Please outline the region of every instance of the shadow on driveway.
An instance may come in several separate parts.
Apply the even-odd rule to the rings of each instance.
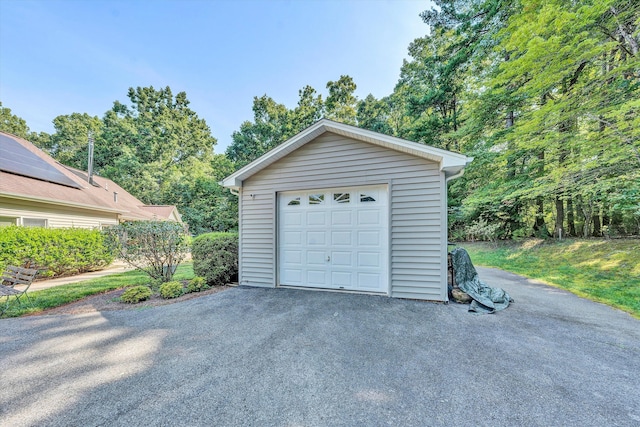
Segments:
[[[601,425],[636,426],[640,421],[640,388],[636,379],[640,368],[640,322],[619,311],[499,270],[478,269],[483,282],[505,288],[517,301],[506,310],[493,315],[467,314],[466,307],[372,296],[294,290],[238,288],[185,302],[145,310],[18,318],[0,320],[0,424],[13,426],[182,425],[267,426],[368,425],[485,425],[498,426]]]

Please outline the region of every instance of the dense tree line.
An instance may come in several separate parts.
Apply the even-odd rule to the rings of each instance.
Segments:
[[[116,101],[102,118],[79,113],[58,116],[53,121],[55,131],[52,135],[31,133],[23,119],[12,114],[10,109],[0,106],[0,128],[33,142],[63,164],[87,171],[88,161],[88,138],[94,139],[94,170],[97,174],[113,180],[146,204],[176,204],[193,234],[209,231],[222,231],[235,228],[237,223],[237,202],[235,197],[218,185],[219,181],[234,170],[233,164],[223,155],[214,154],[215,139],[205,121],[189,108],[189,102],[184,91],[174,95],[169,87],[157,90],[152,87],[128,89],[129,105]]]
[[[53,135],[31,133],[25,123],[0,104],[0,126],[41,146],[63,163],[86,170],[86,142],[89,132],[96,142],[96,171],[116,181],[146,203],[176,203],[194,232],[233,229],[236,225],[237,201],[216,184],[222,177],[247,164],[323,117],[406,139],[464,153],[475,158],[463,177],[453,182],[449,192],[450,226],[453,237],[591,236],[640,234],[640,2],[627,0],[435,0],[437,7],[420,14],[430,33],[411,43],[394,92],[379,100],[371,94],[360,100],[355,96],[356,84],[349,75],[327,83],[325,96],[309,86],[300,89],[298,104],[291,109],[266,95],[253,98],[253,121],[242,122],[224,156],[212,154],[215,141],[206,123],[191,110],[185,93],[173,95],[170,89],[137,88],[128,90],[129,106],[116,101],[102,118],[76,113],[55,118]]]
[[[328,117],[368,129],[474,156],[464,177],[453,182],[449,199],[451,233],[456,237],[592,236],[640,234],[640,30],[640,3],[627,0],[584,0],[576,2],[553,0],[437,0],[437,7],[420,14],[431,32],[409,45],[409,60],[404,61],[394,93],[379,100],[370,95],[360,101],[353,95],[356,87],[349,75],[327,85],[330,94],[325,101],[309,86],[300,91],[298,107],[289,109],[266,96],[254,99],[254,121],[244,123],[226,153],[240,167],[307,126],[305,112],[312,111],[314,117]]]

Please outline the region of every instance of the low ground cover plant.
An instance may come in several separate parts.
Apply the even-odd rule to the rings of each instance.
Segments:
[[[187,286],[187,290],[189,293],[194,292],[200,292],[209,289],[210,287],[206,282],[205,278],[200,276],[197,276],[190,280]]]
[[[176,298],[180,297],[184,292],[183,285],[181,282],[175,281],[171,281],[165,283],[160,286],[159,291],[161,297],[165,299],[169,299]]]
[[[211,286],[221,286],[237,279],[238,271],[238,233],[208,233],[199,236],[194,239],[192,249],[192,254],[194,270],[195,274],[204,277],[207,284]]]
[[[152,293],[151,289],[147,286],[136,286],[126,290],[121,296],[120,299],[123,303],[135,304],[148,299],[151,297]]]

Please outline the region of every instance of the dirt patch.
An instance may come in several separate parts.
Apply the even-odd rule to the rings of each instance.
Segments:
[[[32,315],[47,315],[70,314],[75,314],[106,311],[142,309],[171,304],[192,299],[201,297],[223,291],[231,288],[233,286],[218,286],[205,291],[189,293],[173,299],[164,299],[157,295],[153,295],[150,299],[136,304],[121,303],[119,299],[125,289],[116,290],[90,296],[78,301],[40,312],[31,314]]]

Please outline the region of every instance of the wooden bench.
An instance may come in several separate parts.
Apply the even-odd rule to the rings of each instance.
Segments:
[[[32,269],[12,266],[8,266],[0,278],[0,299],[4,297],[6,298],[6,302],[0,314],[4,313],[8,307],[10,298],[13,296],[20,305],[22,304],[21,297],[24,296],[31,303],[30,299],[27,292],[37,273],[37,269]]]

